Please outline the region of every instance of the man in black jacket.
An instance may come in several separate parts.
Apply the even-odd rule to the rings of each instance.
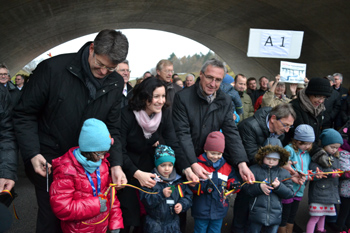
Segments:
[[[111,135],[116,140],[110,151],[111,174],[114,183],[119,185],[127,182],[121,167],[123,162],[120,139],[120,108],[124,83],[123,79],[115,70],[118,64],[126,59],[128,51],[128,40],[120,31],[106,29],[100,32],[93,42],[88,42],[75,54],[64,54],[46,60],[40,63],[31,76],[23,91],[22,97],[14,111],[14,120],[17,139],[19,143],[27,175],[31,181],[35,185],[36,195],[39,207],[37,221],[37,232],[61,232],[59,221],[54,215],[50,206],[48,188],[46,184],[46,169],[51,170],[51,161],[65,153],[70,148],[78,145],[79,133],[84,121],[89,118],[96,118],[105,122]],[[52,181],[52,175],[49,180]]]
[[[232,116],[232,102],[229,96],[220,90],[220,86],[225,74],[223,62],[215,59],[211,59],[204,64],[200,72],[200,76],[195,85],[184,89],[180,92],[176,93],[173,105],[173,121],[175,130],[185,154],[191,166],[184,171],[187,177],[207,179],[208,172],[203,169],[197,162],[197,157],[204,152],[203,148],[207,135],[212,132],[222,130],[225,137],[225,147],[224,157],[229,164],[234,166],[238,165],[239,171],[243,179],[249,181],[254,181],[254,176],[249,169],[247,165],[248,160],[240,137]],[[197,177],[192,176],[193,172]]]
[[[333,74],[334,80],[334,84],[333,88],[338,92],[340,97],[341,105],[342,107],[345,103],[348,95],[348,89],[342,86],[343,76],[341,73],[335,73]],[[334,128],[337,129],[341,128],[346,122],[343,122],[341,115],[342,114],[338,114],[335,120],[334,124]]]
[[[324,118],[322,126],[323,129],[329,128],[333,128],[334,126],[334,122],[336,118],[340,112],[341,108],[341,98],[339,92],[332,88],[331,91],[331,96],[325,99],[324,103],[325,107]],[[332,87],[334,83],[334,78],[331,74],[324,78],[326,79],[330,82],[330,86]]]
[[[11,114],[11,98],[9,93],[3,85],[0,85],[0,130],[1,128],[0,139],[0,192],[7,190],[11,191],[14,186],[17,179],[17,147],[15,141],[15,135],[13,129]]]
[[[0,84],[4,85],[10,94],[11,105],[10,112],[12,109],[17,103],[20,97],[21,93],[19,89],[11,82],[11,80],[8,68],[7,67],[5,64],[0,64]],[[6,74],[8,75],[5,75]]]

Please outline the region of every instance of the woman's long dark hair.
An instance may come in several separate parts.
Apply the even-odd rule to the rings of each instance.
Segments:
[[[153,94],[154,90],[159,87],[164,87],[165,89],[165,96],[167,93],[167,89],[165,83],[159,79],[154,77],[149,77],[136,86],[133,90],[133,95],[131,99],[129,101],[128,105],[130,110],[136,111],[145,110],[146,108],[146,103],[148,102],[152,102]],[[163,108],[167,106],[165,105],[164,104]]]

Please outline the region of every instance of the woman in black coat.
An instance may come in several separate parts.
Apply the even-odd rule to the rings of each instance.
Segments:
[[[176,168],[181,175],[181,170],[190,166],[179,145],[172,123],[171,110],[165,107],[166,99],[166,87],[162,80],[155,78],[148,78],[133,89],[133,98],[129,101],[129,105],[122,109],[121,118],[121,137],[123,152],[123,169],[130,184],[142,187],[152,188],[157,183],[152,179],[156,176],[150,172],[154,167],[154,154],[156,146],[160,143],[169,146],[175,151],[176,161]],[[128,232],[130,226],[141,226],[141,214],[144,209],[140,206],[139,197],[136,189],[127,187],[119,192],[118,197],[120,201],[123,214],[124,226],[124,231]]]
[[[318,145],[323,123],[325,107],[324,102],[326,98],[330,97],[331,93],[331,88],[327,79],[319,78],[312,78],[306,88],[298,92],[298,98],[290,102],[297,116],[294,122],[294,127],[284,136],[286,136],[283,142],[283,145],[287,145],[292,139],[294,134],[294,130],[298,125],[303,124],[307,124],[313,127],[315,134],[315,138],[310,155],[312,157],[312,161],[322,164],[326,167],[330,166],[327,161],[328,156]]]

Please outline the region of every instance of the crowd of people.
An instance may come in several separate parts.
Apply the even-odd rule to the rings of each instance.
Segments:
[[[303,84],[290,84],[288,93],[278,74],[272,82],[264,75],[259,80],[259,90],[255,78],[246,78],[243,74],[229,75],[223,62],[213,58],[204,63],[197,78],[192,74],[187,74],[184,81],[175,73],[172,61],[160,60],[156,66],[156,75],[146,71],[134,87],[130,83],[130,66],[126,59],[129,47],[127,38],[119,31],[104,29],[92,41],[85,44],[77,53],[60,55],[41,62],[26,83],[21,75],[16,76],[16,86],[9,79],[9,71],[5,65],[0,66],[1,129],[0,168],[0,191],[13,192],[17,176],[17,154],[21,154],[27,176],[34,186],[38,207],[36,232],[138,232],[186,232],[187,211],[191,208],[195,233],[220,232],[229,208],[228,194],[237,193],[233,209],[232,232],[272,232],[291,233],[296,229],[295,220],[301,198],[308,198],[310,218],[305,232],[325,232],[326,218],[338,232],[350,232],[350,122],[350,99],[347,89],[342,86],[342,75],[338,73],[321,78],[305,79]],[[303,197],[307,182],[309,182],[309,197]]]

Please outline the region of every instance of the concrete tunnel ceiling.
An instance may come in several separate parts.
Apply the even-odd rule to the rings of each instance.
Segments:
[[[288,61],[303,63],[307,63],[307,77],[320,77],[337,72],[343,73],[345,85],[350,85],[346,78],[350,76],[349,56],[350,48],[347,40],[350,36],[350,4],[346,1],[328,1],[324,0],[312,1],[287,1],[263,0],[259,1],[249,0],[223,0],[219,1],[201,0],[155,0],[101,1],[89,0],[83,1],[73,0],[67,1],[39,0],[2,0],[0,14],[1,25],[0,50],[0,62],[5,62],[13,73],[19,70],[26,64],[39,55],[53,47],[75,38],[99,31],[104,28],[127,29],[139,28],[160,30],[175,33],[192,39],[208,47],[224,59],[234,72],[256,77],[264,75],[273,78],[279,71],[280,59],[262,58],[250,58],[246,56],[250,28],[291,30],[304,31],[304,39],[300,58]],[[168,41],[170,46],[177,41]],[[142,43],[142,34],[139,41]]]

